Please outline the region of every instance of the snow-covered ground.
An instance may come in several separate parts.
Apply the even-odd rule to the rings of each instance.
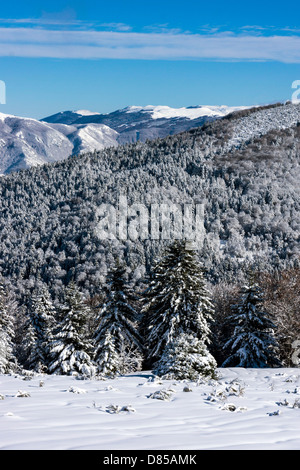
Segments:
[[[142,372],[107,380],[79,380],[74,377],[37,375],[27,381],[21,376],[0,375],[0,450],[161,450],[200,450],[247,449],[300,450],[300,369],[251,369],[233,368],[228,369],[218,369],[219,377],[217,381],[202,381],[195,383],[180,381],[154,380],[150,372]]]

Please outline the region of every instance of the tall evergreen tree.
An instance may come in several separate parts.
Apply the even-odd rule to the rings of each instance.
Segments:
[[[236,367],[255,368],[270,367],[275,365],[279,365],[276,355],[276,342],[274,336],[275,325],[272,321],[267,313],[262,308],[263,295],[258,284],[252,279],[248,284],[242,287],[241,292],[241,298],[239,303],[233,307],[233,314],[228,318],[228,323],[233,331],[232,335],[224,346],[225,351],[229,354],[228,358],[223,362],[222,367]]]
[[[101,339],[99,343],[97,348],[96,355],[97,373],[104,376],[109,377],[114,377],[121,374],[122,370],[120,358],[120,355],[117,351],[115,346],[114,339],[110,331],[107,331]]]
[[[7,373],[11,372],[15,369],[16,365],[16,359],[14,353],[14,332],[13,317],[9,307],[9,302],[7,293],[3,285],[0,283],[0,373]]]
[[[213,319],[214,308],[205,281],[203,268],[199,262],[195,251],[190,249],[184,241],[176,241],[166,249],[164,254],[154,267],[149,287],[145,292],[143,312],[143,329],[148,347],[148,358],[150,363],[159,359],[167,345],[174,340],[182,333],[191,334],[199,339],[207,346],[210,342],[210,324]]]
[[[124,371],[124,362],[121,368],[121,354],[136,355],[140,355],[142,351],[141,339],[137,327],[138,314],[134,307],[132,302],[133,298],[126,281],[126,269],[118,261],[115,267],[112,268],[107,277],[107,282],[106,297],[103,305],[100,310],[97,321],[98,325],[95,330],[94,336],[95,352],[94,357],[95,361],[98,365],[98,369],[102,372],[110,369],[109,361],[113,360],[115,364],[115,354],[119,354],[119,371]],[[105,357],[105,364],[103,362]]]
[[[27,352],[26,366],[30,369],[39,372],[46,372],[50,361],[50,353],[49,349],[52,338],[52,329],[54,325],[56,312],[48,289],[44,285],[44,287],[36,289],[31,298],[26,329],[25,341],[24,341]]]
[[[54,338],[52,342],[50,352],[52,360],[49,366],[49,373],[68,375],[77,375],[92,376],[95,372],[95,366],[92,359],[92,345],[87,333],[87,323],[90,310],[74,282],[73,281],[66,287],[65,300],[59,311],[61,320],[58,326],[54,331]]]

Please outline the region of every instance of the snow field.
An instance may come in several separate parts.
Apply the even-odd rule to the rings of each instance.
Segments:
[[[255,369],[229,368],[218,370],[219,380],[205,380],[197,382],[163,380],[155,379],[150,372],[141,372],[108,380],[78,380],[74,377],[49,375],[49,376],[36,375],[25,381],[23,376],[0,375],[0,450],[7,450],[158,450],[192,450],[241,449],[296,450],[300,448],[300,377],[300,369]]]

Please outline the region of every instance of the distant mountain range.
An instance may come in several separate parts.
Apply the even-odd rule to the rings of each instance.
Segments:
[[[92,151],[98,151],[108,147],[115,147],[121,144],[132,143],[138,140],[144,142],[148,139],[162,138],[201,126],[207,122],[222,118],[235,111],[247,108],[246,107],[212,106],[195,106],[179,108],[171,108],[167,106],[138,106],[131,106],[106,114],[84,110],[60,112],[51,116],[38,120],[0,113],[0,175],[42,164],[63,160],[70,156]]]
[[[107,114],[94,113],[85,110],[61,112],[43,119],[42,121],[53,124],[63,124],[81,126],[90,124],[105,125],[112,129],[118,133],[117,142],[122,143],[134,142],[137,140],[144,142],[148,139],[160,138],[171,135],[197,127],[208,121],[223,117],[228,114],[237,110],[244,109],[243,107],[213,106],[198,106],[179,108],[171,108],[167,106],[153,106],[149,105],[144,107],[138,106],[130,106],[120,110]]]

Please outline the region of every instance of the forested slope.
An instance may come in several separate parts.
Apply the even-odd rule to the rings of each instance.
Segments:
[[[11,280],[14,288],[21,292],[25,286],[33,286],[37,279],[48,284],[54,297],[59,297],[62,286],[73,278],[85,293],[92,295],[105,280],[106,273],[115,255],[127,261],[131,282],[140,282],[154,257],[168,240],[101,240],[97,233],[97,210],[104,202],[117,207],[120,195],[126,196],[129,205],[135,202],[149,207],[153,204],[204,204],[205,241],[198,254],[207,268],[207,276],[212,282],[223,279],[229,280],[250,267],[266,270],[298,263],[300,226],[300,191],[299,187],[300,167],[300,106],[285,104],[237,112],[200,128],[162,139],[126,145],[78,156],[59,162],[10,174],[0,179],[0,268],[2,275]]]

